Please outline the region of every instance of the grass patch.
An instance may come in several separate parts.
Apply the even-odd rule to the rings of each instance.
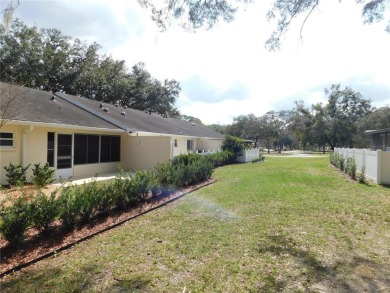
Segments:
[[[275,158],[266,158],[263,164],[239,164],[218,168],[213,175],[221,181],[191,194],[163,208],[134,220],[116,229],[100,235],[52,258],[39,263],[2,280],[1,291],[8,292],[184,292],[207,292],[317,292],[325,289],[340,292],[378,291],[390,288],[390,246],[389,223],[390,205],[390,189],[379,186],[369,186],[350,182],[329,166],[328,157],[318,158]]]

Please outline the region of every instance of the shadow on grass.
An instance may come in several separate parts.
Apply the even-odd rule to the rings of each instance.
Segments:
[[[385,290],[390,290],[390,266],[381,266],[367,259],[359,257],[344,255],[344,259],[331,266],[319,261],[316,256],[309,251],[301,249],[292,238],[287,238],[284,236],[279,235],[277,236],[268,236],[263,242],[258,244],[258,253],[263,254],[268,253],[274,256],[289,256],[294,258],[299,264],[301,270],[305,272],[305,276],[306,280],[303,282],[305,290],[316,290],[328,292],[389,292]],[[267,275],[264,281],[265,285],[261,289],[262,292],[278,292],[291,289],[291,280],[277,280],[273,275]]]
[[[151,280],[138,276],[122,279],[116,278],[113,274],[107,270],[102,272],[97,265],[86,265],[76,268],[67,269],[53,268],[52,266],[31,268],[17,272],[15,275],[6,276],[0,283],[0,292],[4,293],[9,292],[98,292],[147,292]]]

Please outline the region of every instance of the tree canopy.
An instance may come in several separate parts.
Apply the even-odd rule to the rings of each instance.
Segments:
[[[280,151],[284,148],[317,148],[325,151],[326,146],[332,149],[336,147],[369,147],[364,132],[370,129],[381,129],[390,127],[390,110],[388,106],[377,109],[373,108],[370,101],[357,92],[348,87],[343,88],[339,85],[332,85],[323,91],[329,101],[325,104],[319,103],[306,107],[303,101],[297,101],[294,108],[290,110],[270,111],[257,118],[254,114],[242,115],[234,118],[233,123],[226,127],[226,133],[245,139],[253,140],[257,146],[261,145],[267,149],[274,148]]]
[[[228,22],[232,21],[236,12],[245,4],[250,4],[253,0],[165,0],[166,5],[161,8],[156,5],[157,0],[138,0],[142,7],[150,10],[152,18],[160,29],[164,31],[170,26],[172,22],[177,21],[185,30],[195,30],[201,28],[211,29],[216,23],[222,20]],[[272,50],[280,47],[281,37],[288,29],[293,21],[303,14],[304,18],[301,28],[303,27],[306,21],[315,9],[317,9],[322,1],[318,0],[294,0],[290,1],[282,0],[274,0],[272,8],[266,13],[268,20],[276,19],[276,27],[266,43],[267,47]],[[371,23],[385,20],[385,11],[389,9],[390,0],[355,0],[356,4],[362,6],[362,17],[364,23]],[[388,23],[386,29],[390,33],[390,19],[387,19]]]
[[[179,83],[174,80],[167,80],[161,81],[151,76],[143,62],[136,64],[129,70],[123,60],[116,60],[110,56],[99,54],[100,45],[96,43],[89,44],[78,39],[73,40],[56,29],[39,29],[35,26],[29,27],[19,20],[15,20],[9,30],[5,30],[4,26],[0,26],[0,77],[1,81],[23,85],[27,87],[36,87],[54,92],[63,91],[67,93],[110,103],[116,103],[133,108],[172,117],[179,117],[179,112],[174,106],[181,89]]]

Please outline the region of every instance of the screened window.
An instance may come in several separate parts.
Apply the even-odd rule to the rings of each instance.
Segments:
[[[74,139],[74,165],[110,162],[115,162],[120,161],[120,137],[118,136],[93,135],[85,134],[75,134]]]
[[[57,156],[57,169],[64,169],[71,168],[72,166],[72,135],[64,134],[58,134]]]
[[[11,147],[15,144],[12,143],[14,142],[13,133],[1,132],[0,133],[0,146],[7,146]]]
[[[174,147],[177,147],[178,146],[177,139],[174,139]]]
[[[54,167],[54,158],[55,140],[55,134],[52,132],[48,132],[47,141],[47,161],[50,167]]]
[[[98,135],[75,134],[74,143],[74,164],[90,164],[99,162],[99,142],[100,140]]]
[[[113,162],[120,161],[120,137],[118,136],[103,136],[102,134],[101,139],[100,160],[100,162]]]

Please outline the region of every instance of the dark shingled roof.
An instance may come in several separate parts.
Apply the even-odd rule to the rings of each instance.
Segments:
[[[0,118],[10,119],[15,121],[32,122],[87,127],[99,128],[113,130],[117,130],[116,126],[93,115],[86,115],[85,110],[81,109],[73,104],[52,95],[52,93],[36,89],[25,88],[18,85],[12,85],[4,83],[0,83],[0,94],[2,111],[4,111],[4,106],[13,96],[17,95],[17,98],[12,101],[9,108],[4,117],[3,118],[3,113],[0,113]]]
[[[108,109],[108,113],[100,107],[101,103],[97,101],[61,93],[52,94],[52,93],[36,89],[24,88],[17,85],[12,85],[0,82],[0,102],[2,106],[1,110],[8,99],[19,92],[18,98],[13,101],[5,117],[0,112],[0,117],[18,121],[33,122],[38,122],[52,124],[59,124],[86,127],[90,127],[114,130],[122,129],[127,132],[143,132],[159,134],[178,135],[218,139],[223,139],[223,135],[210,129],[205,126],[173,118],[165,118],[160,115],[152,113],[151,114],[137,110],[109,104],[103,103],[103,107]]]
[[[221,139],[225,137],[221,134],[212,130],[205,126],[174,118],[165,118],[159,114],[151,113],[146,113],[143,111],[127,108],[84,98],[60,93],[56,93],[56,95],[85,109],[91,113],[109,121],[128,132],[144,132],[160,134],[167,134],[188,136]],[[108,112],[104,111],[101,105],[108,110]]]

